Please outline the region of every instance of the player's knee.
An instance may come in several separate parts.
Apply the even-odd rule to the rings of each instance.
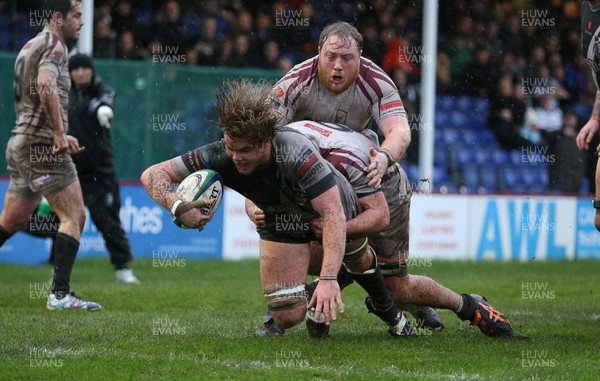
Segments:
[[[345,268],[351,273],[363,273],[368,270],[371,269],[376,262],[376,258],[373,249],[367,244],[369,240],[365,239],[364,241],[359,243],[357,247],[348,248],[344,256],[343,263]]]
[[[85,210],[83,209],[79,210],[77,210],[73,213],[75,213],[74,219],[80,231],[83,231],[83,228],[85,224],[86,218]]]
[[[299,306],[295,308],[290,310],[271,311],[271,314],[276,324],[280,327],[286,329],[291,328],[299,324],[304,320],[306,312],[306,306]]]
[[[288,285],[276,284],[265,287],[264,294],[268,307],[277,325],[283,328],[290,328],[300,323],[304,318],[308,301],[308,295],[304,283]]]

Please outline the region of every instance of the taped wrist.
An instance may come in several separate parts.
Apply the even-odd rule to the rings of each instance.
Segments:
[[[387,162],[387,166],[388,168],[394,165],[395,164],[395,160],[394,160],[392,155],[388,150],[384,149],[381,149],[378,151],[386,156]]]

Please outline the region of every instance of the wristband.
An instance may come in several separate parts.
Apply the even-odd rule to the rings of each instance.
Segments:
[[[173,204],[171,208],[171,213],[172,217],[175,217],[175,212],[176,214],[177,209],[179,206],[183,201],[179,199],[173,203]]]
[[[598,116],[591,116],[590,118],[591,120],[595,120],[599,122],[600,122],[600,117]]]
[[[393,157],[389,151],[385,149],[381,149],[378,151],[386,156],[387,160],[387,166],[388,168],[394,165],[395,163]]]
[[[333,280],[337,281],[337,276],[321,276],[320,275],[319,280]]]

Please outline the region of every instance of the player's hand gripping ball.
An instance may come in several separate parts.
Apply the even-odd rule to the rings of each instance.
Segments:
[[[222,200],[223,190],[223,183],[220,174],[210,169],[204,169],[195,172],[186,177],[179,185],[175,192],[184,203],[181,203],[177,209],[177,216],[180,216],[190,209],[189,202],[198,201],[213,201],[212,204],[197,207],[203,215],[209,215],[217,210]],[[190,228],[182,224],[178,217],[173,215],[173,220],[176,225],[181,228]]]

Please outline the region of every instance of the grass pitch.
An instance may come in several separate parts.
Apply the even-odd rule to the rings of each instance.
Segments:
[[[333,325],[330,337],[320,341],[309,338],[303,325],[290,330],[282,337],[252,337],[265,309],[260,288],[257,261],[226,262],[180,260],[169,265],[146,259],[137,260],[132,267],[143,282],[141,286],[118,285],[107,259],[78,260],[73,273],[72,286],[81,296],[104,304],[101,312],[69,311],[55,312],[45,310],[45,299],[48,292],[49,267],[0,265],[0,380],[7,380],[172,380],[374,380],[600,380],[600,312],[599,285],[600,261],[527,263],[469,262],[447,262],[435,260],[418,264],[411,272],[430,275],[439,282],[459,292],[476,292],[487,296],[493,306],[509,316],[519,338],[511,340],[489,338],[448,311],[439,311],[447,326],[442,332],[426,332],[418,339],[399,340],[387,337],[385,325],[365,310],[363,291],[355,284],[342,292],[346,311]]]

